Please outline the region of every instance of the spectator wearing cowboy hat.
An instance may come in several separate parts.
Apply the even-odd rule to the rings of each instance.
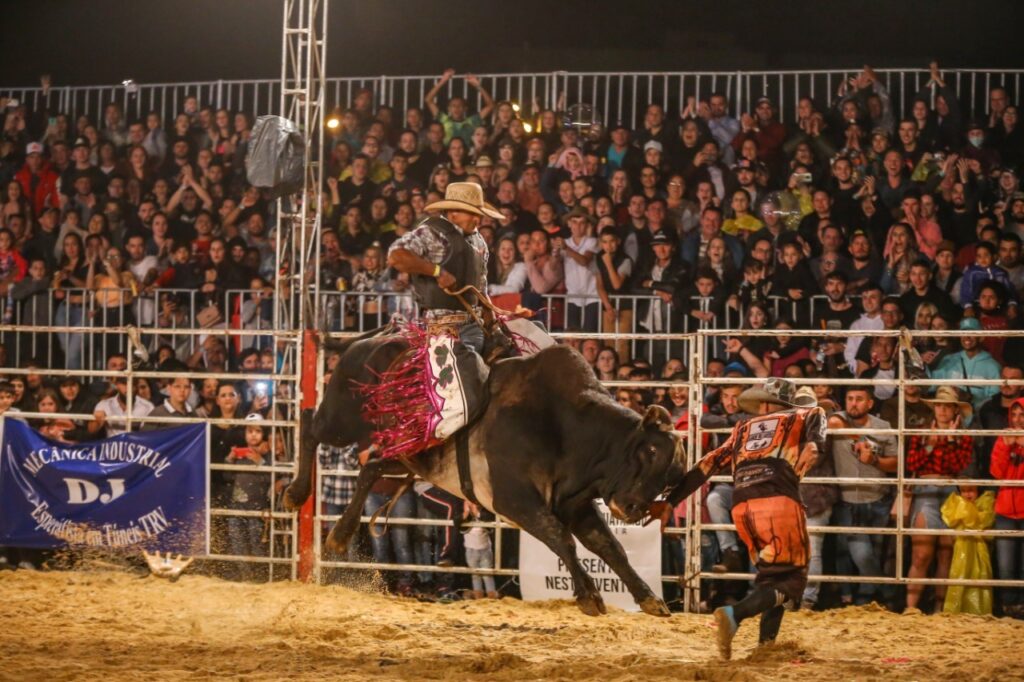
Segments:
[[[973,451],[973,437],[944,432],[938,435],[912,435],[908,443],[906,463],[908,471],[918,479],[959,477],[971,462]],[[952,552],[953,537],[946,536],[914,535],[912,539],[911,565],[908,574],[909,579],[926,578],[932,561],[936,560],[936,578],[942,579],[948,576]],[[910,527],[936,530],[948,528],[942,519],[941,507],[946,498],[957,489],[953,486],[939,485],[917,485],[912,488],[909,521]],[[960,431],[974,413],[971,404],[960,399],[957,389],[952,386],[941,386],[936,391],[934,398],[921,400],[934,411],[930,430]],[[911,582],[907,591],[907,610],[918,609],[924,584]],[[936,609],[941,610],[946,589],[944,585],[935,585]]]

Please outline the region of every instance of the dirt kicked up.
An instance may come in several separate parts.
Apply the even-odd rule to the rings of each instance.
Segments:
[[[176,583],[111,571],[37,573],[22,571],[0,573],[0,680],[220,679],[275,680],[359,680],[377,678],[416,680],[794,680],[945,679],[1004,680],[1024,678],[1015,644],[1024,641],[1024,621],[967,616],[900,616],[872,607],[786,615],[778,644],[756,650],[756,622],[745,624],[737,638],[731,663],[716,661],[710,616],[680,614],[664,619],[615,611],[602,618],[587,618],[568,602],[527,603],[511,600],[432,604],[329,587],[292,583],[249,585],[187,575]]]

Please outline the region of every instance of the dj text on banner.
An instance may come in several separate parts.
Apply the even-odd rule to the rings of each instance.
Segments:
[[[519,562],[521,591],[524,600],[573,599],[573,582],[568,570],[560,559],[537,539],[524,532],[520,536]],[[598,509],[627,554],[630,564],[659,598],[662,594],[661,569],[661,534],[657,523],[645,527],[641,524],[628,525],[614,518],[603,503],[598,503]],[[577,542],[577,553],[583,567],[594,580],[606,603],[630,611],[638,611],[638,607],[622,581],[606,563]]]
[[[44,437],[21,421],[4,418],[2,448],[0,455],[0,545],[37,548],[72,546],[109,549],[134,548],[195,554],[207,551],[208,485],[206,460],[207,424],[196,424],[141,433],[128,433],[103,440],[76,444],[61,443]]]

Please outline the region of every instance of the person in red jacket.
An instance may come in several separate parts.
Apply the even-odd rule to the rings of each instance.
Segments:
[[[1018,435],[998,436],[991,453],[990,472],[993,478],[999,480],[1024,480],[1024,436]],[[1024,530],[1024,487],[999,487],[995,505],[997,530]],[[1019,579],[1024,575],[1024,541],[1020,538],[1010,538],[998,537],[995,542],[999,580]],[[998,592],[1005,615],[1024,616],[1024,601],[1021,590],[1017,588],[1003,588]],[[1008,414],[1008,424],[1010,430],[1024,430],[1024,396],[1011,403]]]
[[[42,157],[43,145],[37,142],[27,144],[26,153],[26,160],[22,168],[15,174],[15,178],[21,186],[24,194],[32,204],[34,217],[41,215],[44,208],[48,207],[61,208],[60,196],[57,188],[58,180],[58,175],[50,169]]]

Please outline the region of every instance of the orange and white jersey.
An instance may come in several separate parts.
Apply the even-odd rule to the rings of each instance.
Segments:
[[[780,494],[799,500],[799,480],[815,461],[807,461],[806,443],[816,444],[818,453],[824,452],[827,418],[822,407],[794,408],[754,417],[736,426],[726,442],[703,458],[697,465],[708,477],[730,469],[733,475],[736,489],[733,501]]]

